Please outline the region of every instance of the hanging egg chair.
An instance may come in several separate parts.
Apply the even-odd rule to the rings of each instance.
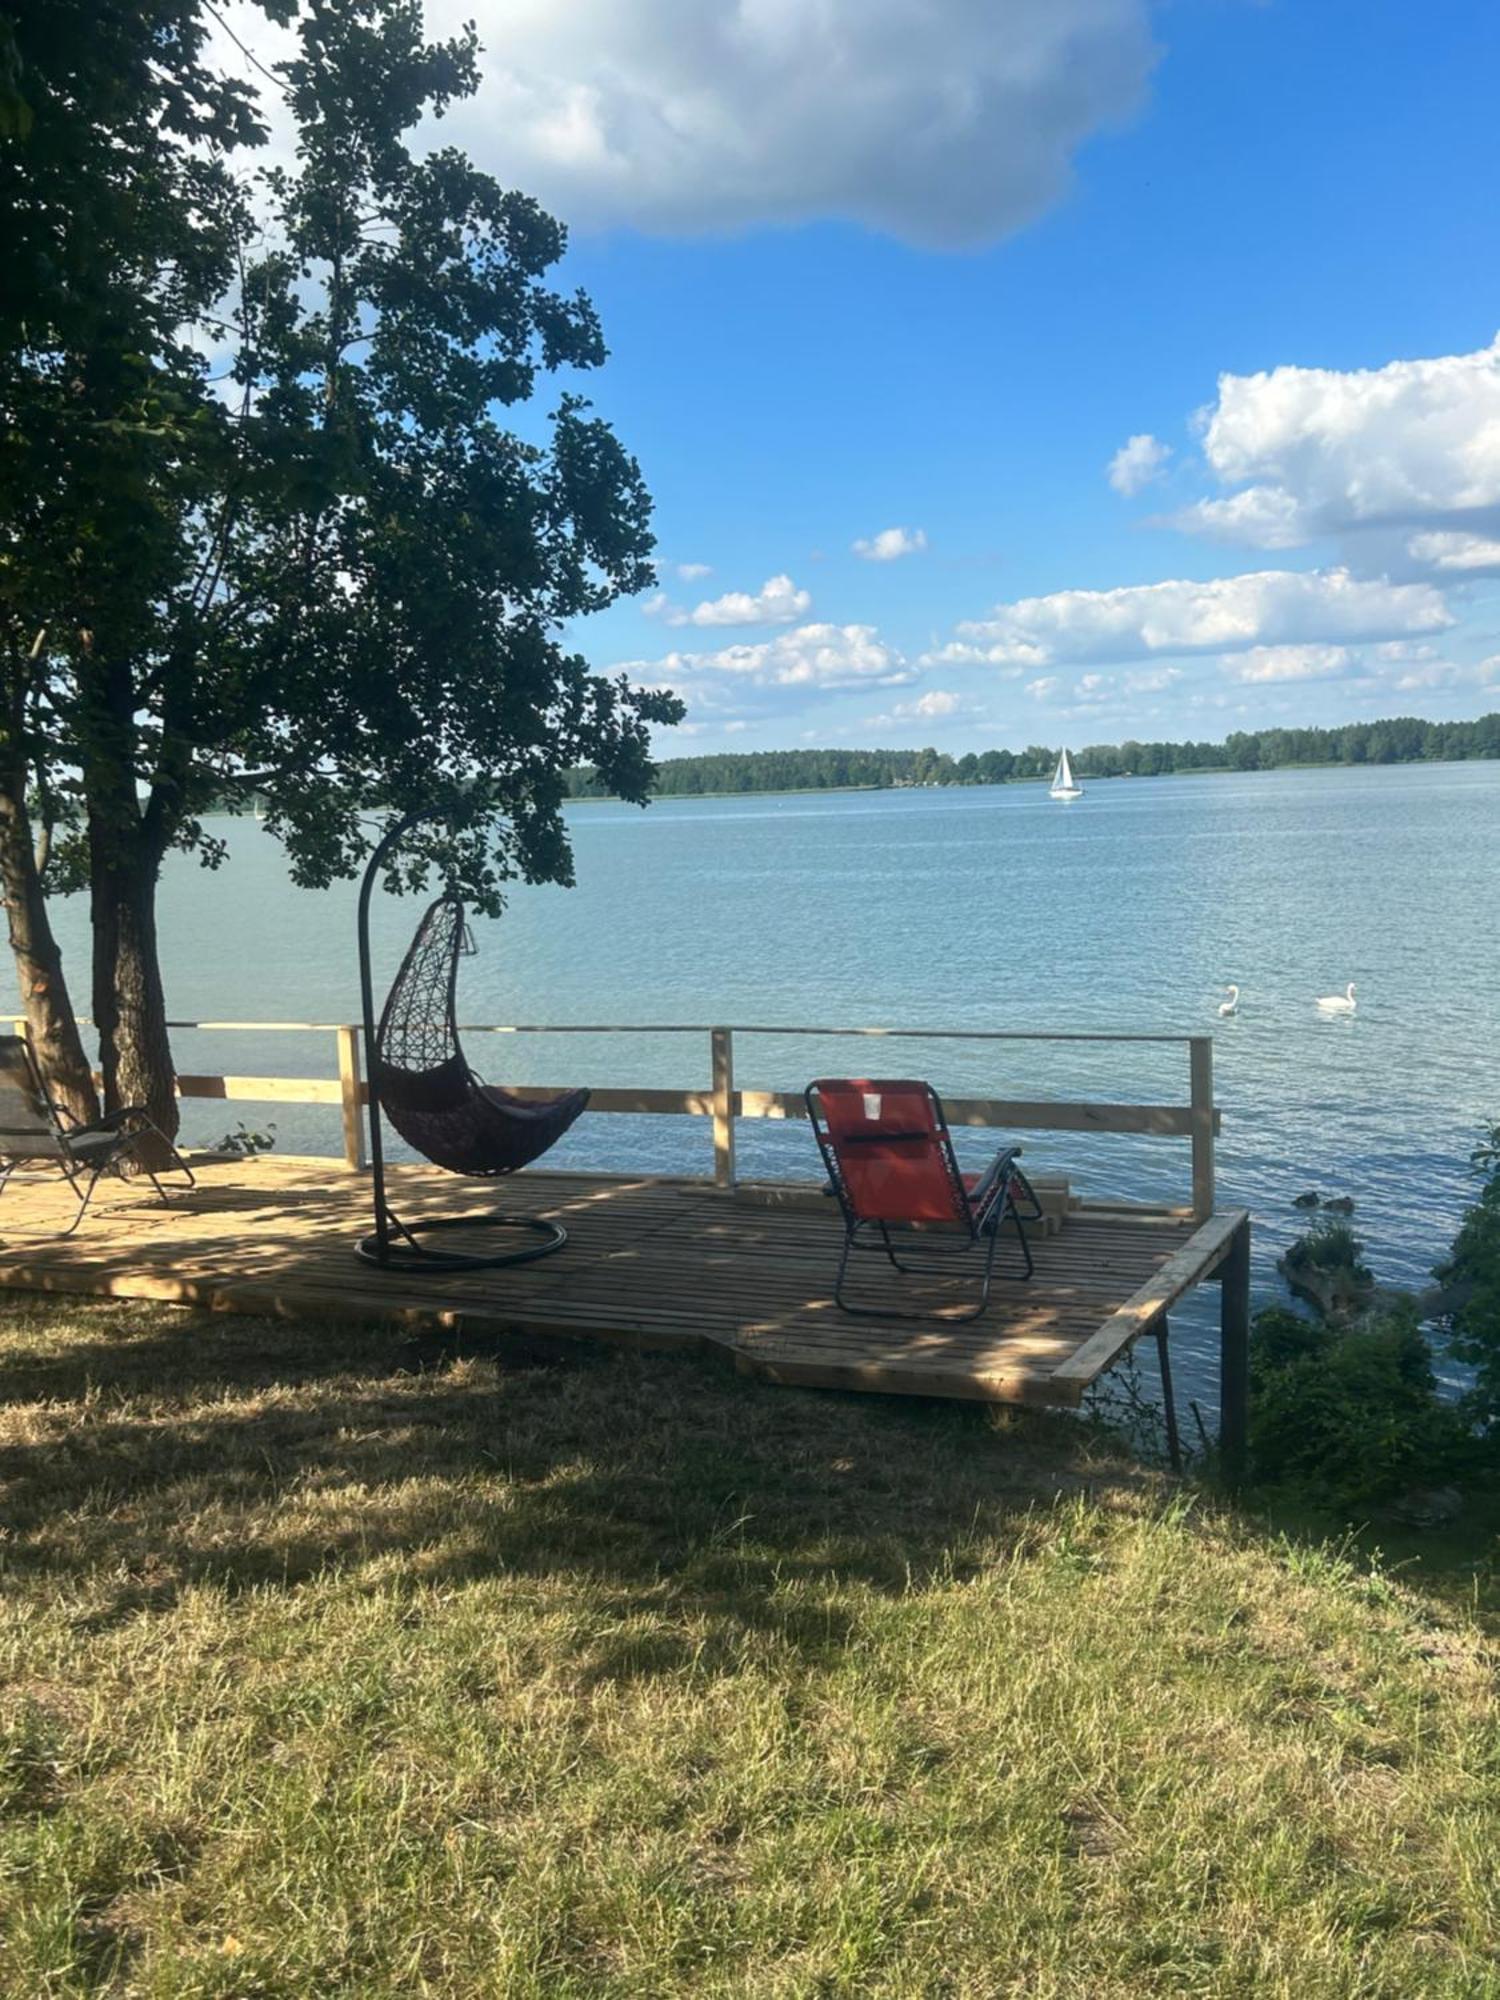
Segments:
[[[534,1261],[563,1247],[567,1232],[553,1221],[502,1210],[403,1220],[387,1198],[382,1117],[421,1158],[459,1176],[489,1180],[519,1171],[546,1153],[588,1105],[588,1090],[571,1090],[539,1102],[487,1084],[468,1066],[455,1019],[458,963],[474,950],[462,900],[450,889],[430,905],[419,924],[379,1016],[375,1022],[368,908],[379,871],[402,836],[428,812],[410,814],[387,833],[371,855],[359,892],[358,931],[375,1227],[357,1246],[359,1256],[383,1268],[418,1273],[499,1268]],[[479,1254],[431,1247],[420,1239],[434,1232],[464,1230],[512,1231],[538,1239],[507,1251]]]

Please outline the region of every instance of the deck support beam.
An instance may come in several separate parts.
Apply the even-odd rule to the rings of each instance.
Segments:
[[[1250,1302],[1250,1223],[1247,1215],[1236,1228],[1219,1274],[1221,1287],[1221,1322],[1220,1453],[1224,1477],[1232,1487],[1244,1482],[1248,1437]]]
[[[1169,1462],[1174,1474],[1181,1474],[1183,1467],[1169,1353],[1169,1323],[1167,1315],[1163,1314],[1156,1323],[1155,1334],[1163,1402],[1164,1423]]]

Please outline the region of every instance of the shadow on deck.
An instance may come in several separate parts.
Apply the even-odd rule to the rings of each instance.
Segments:
[[[606,1340],[662,1349],[722,1349],[742,1368],[776,1382],[868,1391],[1071,1406],[1140,1334],[1159,1330],[1176,1299],[1209,1277],[1224,1280],[1226,1444],[1235,1445],[1248,1264],[1248,1219],[1242,1210],[1219,1213],[1200,1225],[1163,1211],[1075,1208],[1057,1233],[1034,1239],[1034,1277],[998,1276],[987,1312],[969,1324],[948,1321],[972,1295],[956,1278],[895,1280],[877,1259],[863,1278],[864,1297],[932,1308],[919,1324],[849,1319],[830,1295],[842,1229],[835,1209],[814,1199],[768,1205],[719,1193],[701,1183],[524,1172],[497,1191],[421,1167],[391,1168],[392,1194],[412,1218],[486,1204],[557,1219],[570,1238],[560,1255],[523,1267],[416,1278],[377,1271],[354,1258],[353,1243],[368,1227],[368,1181],[331,1160],[266,1156],[201,1165],[199,1188],[164,1207],[140,1184],[109,1184],[76,1237],[55,1240],[72,1205],[53,1183],[12,1184],[0,1213],[0,1286],[165,1300],[236,1312],[363,1320],[531,1337]]]

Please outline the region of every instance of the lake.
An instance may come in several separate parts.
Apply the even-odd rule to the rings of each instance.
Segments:
[[[1082,803],[1057,805],[1037,786],[662,801],[649,809],[585,802],[571,809],[578,887],[518,890],[502,920],[475,924],[479,955],[462,963],[460,1018],[477,1023],[673,1023],[1212,1032],[1223,1130],[1218,1149],[1219,1200],[1254,1211],[1258,1289],[1274,1288],[1274,1258],[1306,1223],[1291,1201],[1304,1188],[1353,1195],[1369,1259],[1383,1281],[1422,1285],[1467,1201],[1466,1158],[1484,1120],[1500,1118],[1500,762],[1124,780],[1091,784]],[[351,1021],[358,1014],[352,884],[321,894],[291,888],[277,846],[252,821],[216,821],[232,852],[217,874],[173,856],[163,884],[160,927],[171,1014],[196,1019]],[[739,1087],[796,1089],[821,1073],[919,1074],[952,1093],[1187,1103],[1186,1050],[1081,1044],[826,1041],[783,1035],[738,1040]],[[493,1081],[706,1087],[707,1037],[475,1037],[469,1057]],[[1067,1173],[1085,1194],[1187,1198],[1189,1155],[1185,1140],[1023,1133],[1026,1164]],[[552,1157],[560,1165],[709,1172],[707,1121],[597,1116],[583,1119]],[[181,1033],[173,1041],[181,1070],[330,1075],[331,1036]],[[338,1152],[335,1110],[192,1103],[184,1127],[195,1143],[274,1117],[283,1150]],[[741,1172],[811,1176],[817,1161],[805,1128],[754,1121],[740,1125]],[[1211,1289],[1174,1323],[1187,1395],[1207,1393],[1217,1301]],[[382,898],[376,912],[379,990],[387,983],[421,905]],[[87,994],[87,902],[59,904],[57,924],[78,995]],[[1320,1018],[1312,1001],[1356,981],[1360,1000],[1353,1019]],[[1238,1018],[1216,1017],[1227,981],[1242,988]],[[964,1134],[960,1149],[980,1158],[987,1136]]]

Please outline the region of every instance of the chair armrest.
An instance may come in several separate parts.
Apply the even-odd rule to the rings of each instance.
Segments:
[[[151,1122],[145,1107],[132,1105],[117,1108],[95,1120],[85,1123],[75,1120],[70,1123],[64,1135],[68,1139],[123,1131],[128,1121],[140,1121],[149,1126]]]
[[[1002,1178],[1008,1181],[1012,1169],[1022,1150],[1019,1145],[1010,1145],[1001,1149],[969,1194],[970,1205],[977,1210],[983,1207],[994,1195]]]

